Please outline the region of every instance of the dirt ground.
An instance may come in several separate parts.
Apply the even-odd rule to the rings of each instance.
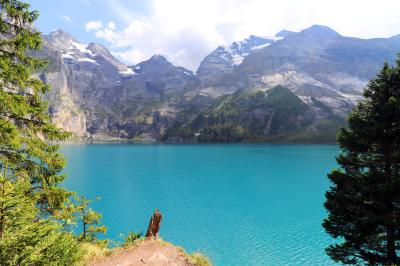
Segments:
[[[127,249],[117,254],[101,259],[96,260],[88,264],[90,266],[149,266],[147,265],[156,266],[194,266],[187,259],[184,254],[182,250],[159,240],[146,240],[136,246]]]

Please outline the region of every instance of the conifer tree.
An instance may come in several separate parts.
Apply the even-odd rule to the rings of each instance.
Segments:
[[[62,231],[58,223],[49,219],[41,218],[36,207],[38,195],[32,192],[30,179],[23,170],[15,175],[11,173],[9,164],[6,166],[0,174],[0,265],[4,266],[9,265],[74,265],[81,257],[81,250],[79,244],[71,233]]]
[[[97,234],[102,233],[106,233],[107,229],[101,222],[102,215],[89,207],[91,201],[82,196],[80,197],[76,197],[76,212],[78,216],[78,220],[82,223],[82,232],[78,239],[83,241],[92,242],[96,242],[100,244],[107,244],[107,241],[101,241],[97,239]]]
[[[61,172],[65,164],[64,160],[58,150],[58,146],[48,142],[65,139],[69,135],[57,129],[50,121],[47,104],[40,98],[49,88],[31,75],[31,71],[43,67],[45,62],[28,55],[29,51],[41,48],[41,34],[31,25],[39,14],[29,10],[29,5],[16,0],[0,0],[0,163],[0,265],[74,265],[80,256],[80,246],[72,234],[64,231],[53,215],[63,207],[65,200],[72,194],[57,186],[63,179]]]
[[[365,100],[358,104],[348,118],[348,129],[341,129],[338,138],[342,152],[336,159],[341,169],[333,170],[328,176],[332,185],[326,196],[325,206],[328,211],[328,215],[323,224],[326,231],[332,236],[337,239],[337,243],[330,246],[326,249],[327,253],[333,260],[346,264],[399,265],[400,233],[400,56],[395,66],[390,66],[387,62],[376,78],[370,81],[364,92]]]
[[[41,49],[41,34],[33,28],[32,23],[38,18],[38,12],[28,10],[30,5],[16,0],[0,0],[0,11],[1,15],[0,24],[0,164],[4,167],[5,163],[13,164],[13,168],[7,170],[18,172],[22,170],[26,171],[32,183],[32,188],[39,196],[38,201],[42,211],[51,212],[60,207],[69,193],[57,186],[64,178],[60,173],[64,166],[65,162],[58,150],[58,146],[49,144],[47,140],[54,141],[65,139],[69,135],[57,129],[49,120],[47,103],[41,100],[41,96],[50,88],[32,75],[31,71],[43,67],[46,63],[39,59],[27,55],[27,51]]]

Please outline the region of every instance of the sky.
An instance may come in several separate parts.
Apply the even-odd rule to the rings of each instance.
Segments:
[[[31,8],[40,12],[40,17],[36,23],[37,29],[46,34],[60,28],[66,30],[80,42],[85,43],[95,42],[103,44],[118,58],[127,64],[136,64],[147,59],[155,54],[161,54],[174,64],[195,70],[203,58],[218,46],[241,40],[252,34],[259,36],[273,36],[282,29],[299,31],[315,24],[326,25],[343,35],[362,38],[388,37],[400,34],[400,0],[261,0],[63,0],[24,0],[31,4]]]

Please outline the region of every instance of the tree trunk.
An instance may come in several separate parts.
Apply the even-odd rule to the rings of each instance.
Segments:
[[[395,234],[394,219],[393,215],[394,207],[392,201],[392,192],[389,196],[386,203],[388,208],[388,220],[386,226],[386,232],[387,264],[389,265],[397,265],[396,243]],[[390,142],[383,142],[383,157],[385,165],[384,170],[385,179],[385,183],[391,184],[392,174],[392,151]]]
[[[4,216],[3,212],[4,204],[3,202],[0,207],[0,241],[3,237],[4,223]],[[4,196],[4,184],[2,184],[2,193],[3,191],[2,196],[3,198]]]
[[[160,210],[156,209],[151,218],[150,221],[145,237],[149,238],[152,237],[157,238],[160,227],[160,226],[162,219],[162,214],[158,211]]]
[[[392,224],[390,222],[387,226],[387,232],[386,236],[387,246],[387,264],[390,265],[397,265],[397,258],[395,244],[394,232],[394,228]]]
[[[85,212],[83,208],[82,212],[82,216],[83,230],[83,240],[87,239],[86,238],[86,227],[85,216]]]
[[[4,203],[2,203],[0,207],[0,239],[3,239],[3,233],[5,230],[5,213],[3,213],[4,209]],[[2,170],[3,173],[0,173],[1,177],[2,176],[1,191],[1,197],[5,198],[5,186],[6,174],[7,164],[6,162]]]

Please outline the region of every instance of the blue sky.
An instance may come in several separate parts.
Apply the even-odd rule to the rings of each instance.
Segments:
[[[40,11],[40,16],[36,24],[40,31],[46,34],[60,28],[65,30],[82,42],[100,42],[102,39],[96,39],[93,34],[89,34],[85,29],[85,24],[89,21],[101,20],[108,21],[113,21],[122,27],[127,25],[115,9],[110,8],[109,0],[66,0],[62,1],[56,0],[27,0],[27,2],[31,4],[31,9]],[[124,6],[131,11],[137,13],[136,17],[145,16],[149,12],[146,8],[145,1],[134,1],[124,1]],[[135,20],[135,16],[133,16],[131,20]]]
[[[61,28],[67,31],[82,43],[96,42],[104,44],[117,57],[131,65],[147,59],[154,54],[162,54],[175,64],[195,70],[203,57],[220,45],[243,39],[252,34],[263,36],[271,36],[283,29],[298,31],[314,24],[319,24],[329,26],[343,35],[365,38],[380,37],[387,37],[400,34],[400,0],[300,0],[153,0],[24,0],[29,2],[33,9],[39,10],[41,16],[35,25],[44,33],[48,33],[56,29]]]

